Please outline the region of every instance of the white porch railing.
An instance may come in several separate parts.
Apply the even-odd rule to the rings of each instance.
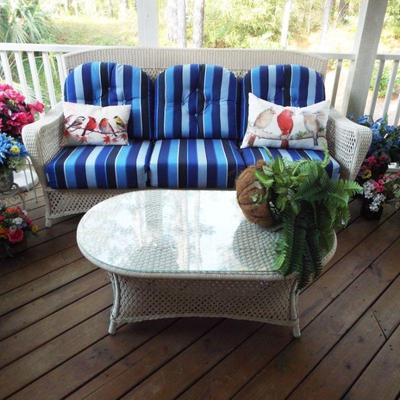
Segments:
[[[8,83],[17,84],[26,97],[33,98],[43,101],[50,106],[54,106],[62,97],[63,84],[66,74],[61,55],[68,52],[95,48],[99,46],[65,45],[0,43],[0,79]],[[400,97],[399,95],[393,108],[393,97],[400,59],[400,54],[377,54],[376,63],[378,69],[373,91],[369,96],[369,102],[366,107],[365,113],[377,117],[389,113],[389,119],[391,123],[398,124],[400,117]],[[345,113],[346,111],[342,105],[343,94],[345,86],[350,84],[346,75],[355,59],[355,55],[350,53],[320,53],[314,53],[329,59],[330,69],[327,76],[327,96],[338,109]],[[389,81],[386,88],[386,95],[383,101],[378,97],[385,64],[391,65],[391,72]]]

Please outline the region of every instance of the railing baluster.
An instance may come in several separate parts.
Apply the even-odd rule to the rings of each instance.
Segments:
[[[397,126],[399,122],[400,116],[400,96],[399,94],[397,101],[396,113],[395,116],[393,124]]]
[[[42,95],[39,76],[38,73],[34,52],[28,52],[28,57],[31,73],[35,96],[37,100],[42,101]]]
[[[30,92],[28,86],[25,72],[23,63],[22,52],[14,52],[14,55],[16,63],[17,70],[19,81],[22,87],[22,91],[25,97],[29,98],[30,96]]]
[[[338,88],[342,65],[343,60],[342,59],[338,59],[337,65],[336,68],[334,81],[331,99],[331,105],[334,106],[335,104],[336,97]]]
[[[49,98],[51,107],[55,106],[57,102],[56,98],[54,85],[51,67],[50,63],[49,54],[46,52],[42,52],[42,56],[44,69],[45,76],[48,90]]]
[[[9,62],[7,53],[6,51],[2,51],[0,54],[2,66],[4,72],[5,82],[9,84],[11,84],[13,83],[12,74]]]
[[[64,64],[62,58],[62,54],[58,53],[56,55],[56,59],[57,63],[59,80],[60,83],[61,91],[63,91],[64,84],[65,78],[65,73]]]
[[[385,62],[384,58],[379,60],[379,65],[376,79],[373,92],[369,113],[369,115],[373,118],[377,100],[379,93],[380,82],[383,74]]]
[[[392,94],[396,77],[399,64],[399,60],[394,60],[390,79],[387,89],[384,106],[383,113],[384,117],[386,115],[389,109]]]

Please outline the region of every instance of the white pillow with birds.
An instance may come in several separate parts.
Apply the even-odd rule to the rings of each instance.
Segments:
[[[326,129],[329,113],[329,101],[323,101],[303,108],[277,105],[259,98],[250,92],[249,97],[248,126],[242,143],[241,148],[254,147],[290,148],[301,149],[311,149],[322,150],[327,146],[326,135]]]
[[[131,109],[131,105],[99,106],[79,103],[63,102],[64,114],[64,132],[62,146],[99,145],[128,145],[128,137],[127,128]]]

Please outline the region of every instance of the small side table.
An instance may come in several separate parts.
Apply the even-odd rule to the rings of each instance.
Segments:
[[[23,207],[24,210],[25,208],[25,200],[23,194],[23,190],[15,183],[14,182],[10,190],[4,192],[0,192],[0,203],[5,202],[6,199],[18,196],[21,200]]]

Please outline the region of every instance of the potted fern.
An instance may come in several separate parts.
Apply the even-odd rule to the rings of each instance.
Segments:
[[[362,191],[361,187],[354,181],[343,180],[333,181],[329,176],[325,169],[329,162],[329,155],[326,150],[324,161],[304,160],[291,162],[278,158],[256,170],[255,176],[260,186],[266,189],[263,195],[255,194],[253,201],[260,203],[267,203],[274,212],[277,219],[282,223],[282,235],[277,247],[277,268],[284,276],[296,272],[299,276],[299,288],[304,287],[311,279],[315,279],[319,274],[322,267],[321,263],[324,255],[331,249],[334,236],[334,230],[346,224],[350,217],[348,202],[353,195]]]

